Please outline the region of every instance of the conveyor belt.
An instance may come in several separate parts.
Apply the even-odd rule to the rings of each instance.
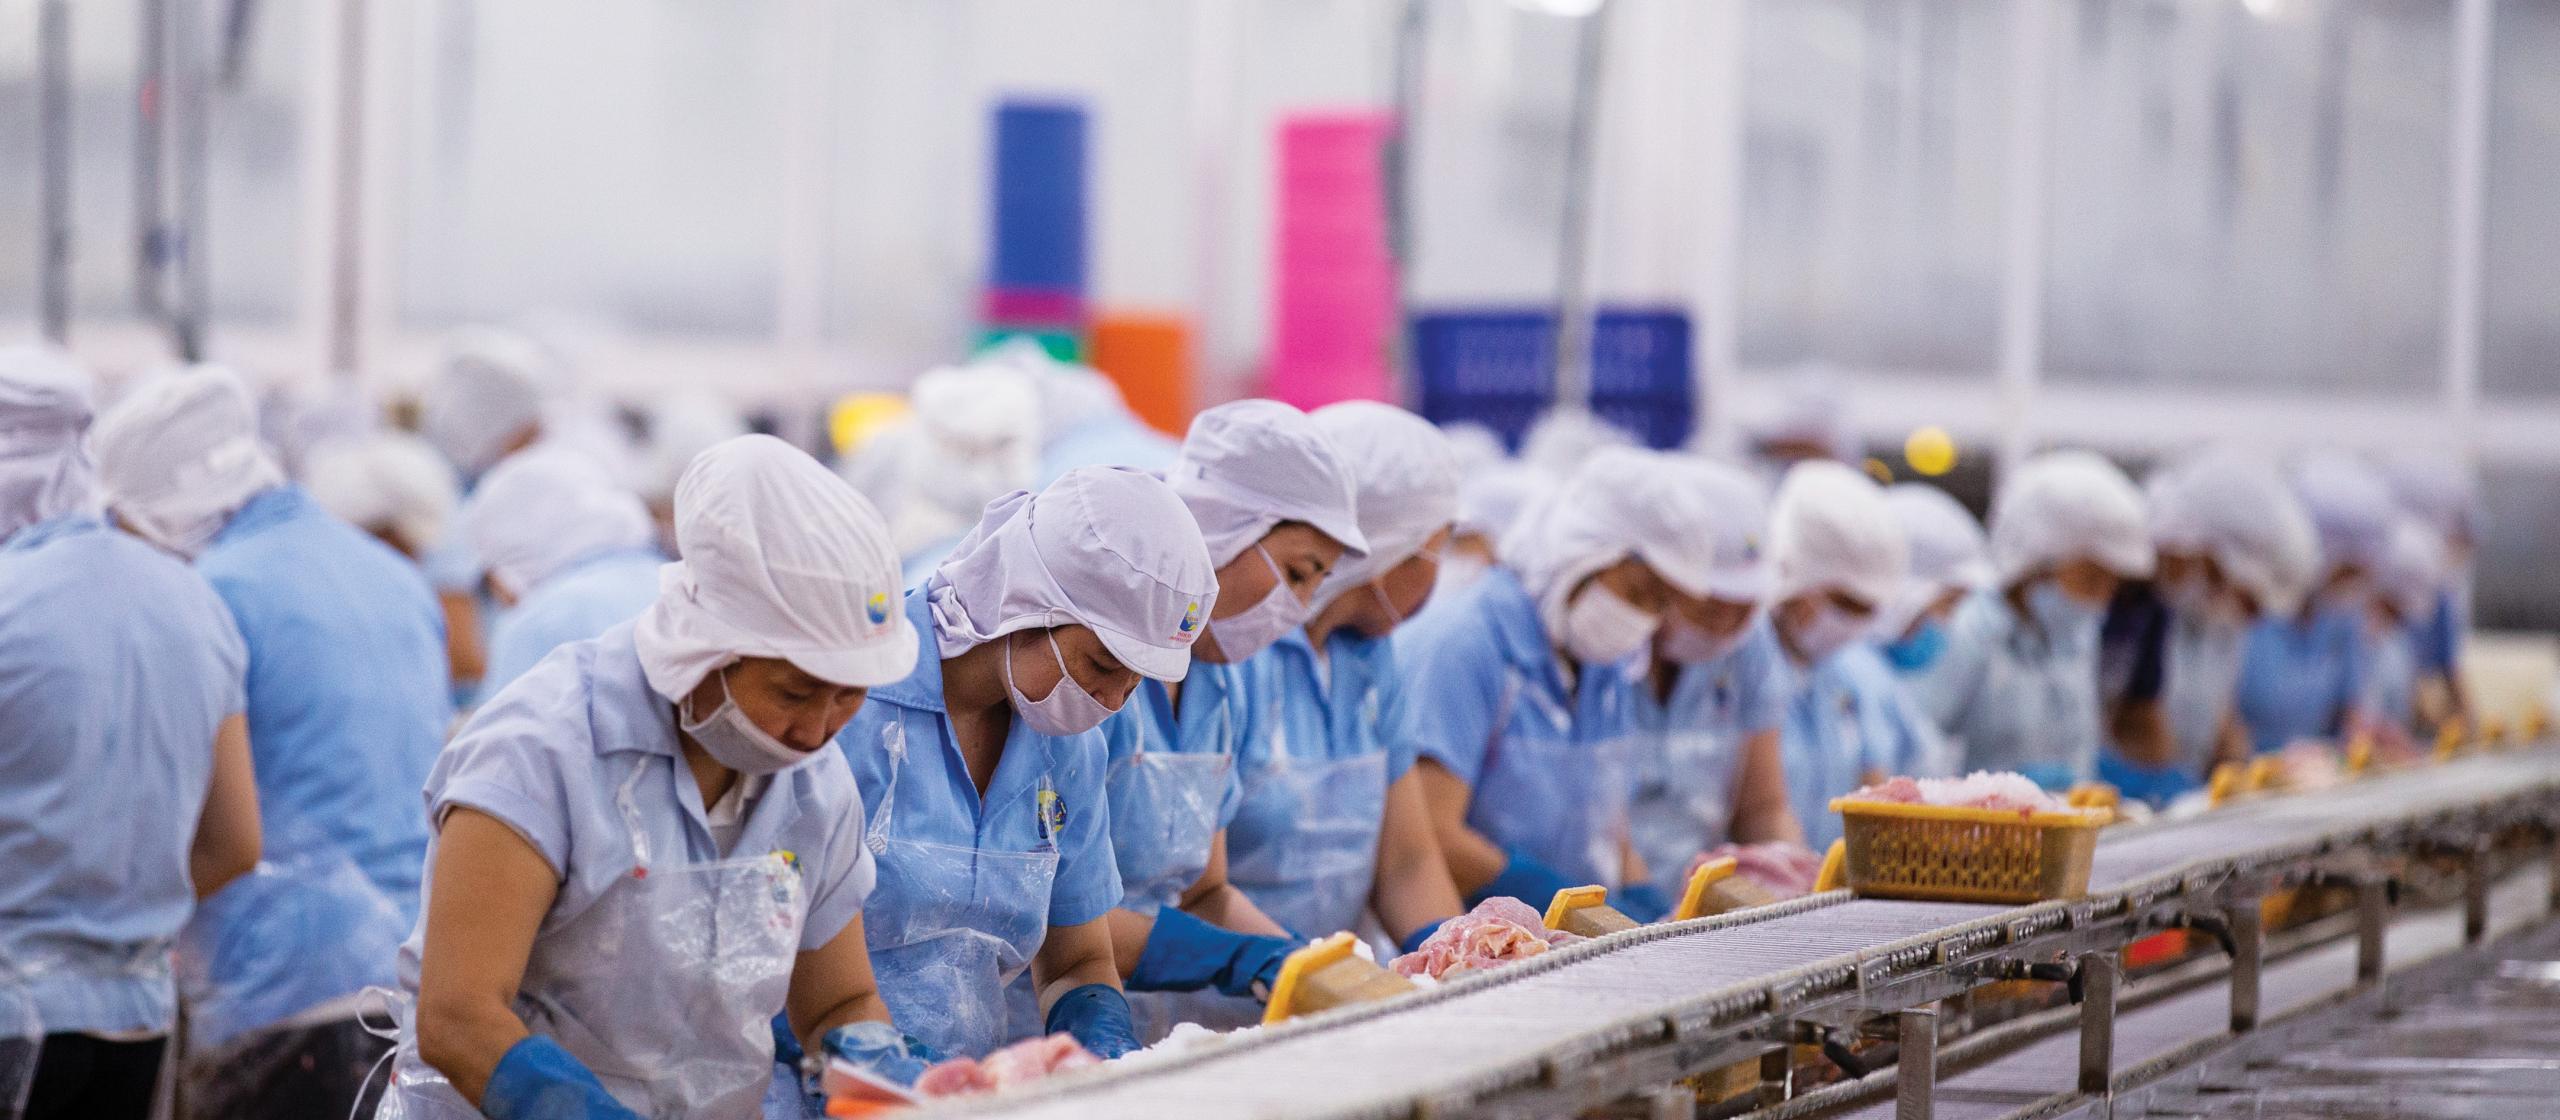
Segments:
[[[2298,863],[2339,848],[2404,842],[2428,829],[2482,830],[2492,814],[2543,814],[2560,806],[2560,754],[2540,750],[2473,759],[2368,781],[2319,795],[2238,806],[2194,819],[2111,831],[2100,842],[2089,899],[2019,908],[1857,900],[1837,892],[1766,910],[1620,934],[1385,1004],[1315,1016],[1201,1053],[1064,1079],[1020,1093],[934,1109],[931,1115],[1050,1117],[1399,1117],[1438,1111],[1471,1111],[1518,1089],[1553,1091],[1589,1059],[1651,1047],[1684,1050],[1687,1069],[1721,1050],[1705,1049],[1750,1020],[1884,990],[1975,950],[2062,935],[2106,917],[2218,889],[2232,877]]]

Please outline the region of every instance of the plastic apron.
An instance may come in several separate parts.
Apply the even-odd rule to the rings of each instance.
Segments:
[[[2174,763],[2181,772],[2200,776],[2217,747],[2226,715],[2230,712],[2238,683],[2246,631],[2237,627],[2194,624],[2173,617],[2165,641],[2161,704],[2175,751]]]
[[[1473,791],[1467,822],[1498,844],[1527,853],[1578,884],[1620,885],[1632,779],[1632,736],[1614,712],[1597,714],[1618,731],[1594,743],[1578,740],[1575,715],[1540,683],[1529,680],[1515,667],[1510,669],[1497,724],[1501,729]],[[1593,667],[1587,672],[1612,672],[1608,667]]]
[[[1151,916],[1162,906],[1175,904],[1206,869],[1235,758],[1229,753],[1141,749],[1113,763],[1106,777],[1106,794],[1111,814],[1111,837],[1125,892],[1120,907]],[[1216,738],[1224,739],[1232,714],[1223,702],[1215,716],[1221,722]],[[1144,712],[1129,715],[1145,735]]]
[[[0,1120],[18,1120],[23,1115],[46,1034],[41,1018],[35,1008],[31,993],[14,977],[0,969]]]
[[[1642,779],[1630,804],[1630,832],[1634,846],[1652,870],[1658,885],[1674,892],[1692,857],[1727,838],[1732,800],[1732,783],[1741,736],[1733,726],[1736,689],[1729,672],[1719,665],[1719,677],[1711,687],[1693,692],[1676,686],[1662,714],[1662,726],[1640,745]],[[1684,705],[1705,710],[1686,712]],[[1702,671],[1686,667],[1682,673]]]
[[[884,725],[881,743],[890,760],[888,786],[868,826],[866,840],[878,863],[879,883],[865,910],[866,941],[881,993],[900,1029],[944,1054],[982,1056],[1017,1036],[1040,1031],[1039,1022],[1007,1022],[1037,1015],[1026,990],[1008,992],[1028,974],[1029,963],[1046,936],[1048,907],[1059,856],[1052,837],[1032,852],[1004,852],[902,839],[894,836],[895,802],[909,748],[901,724]],[[1053,787],[1044,775],[1043,795]]]
[[[1856,790],[1873,751],[1868,745],[1862,700],[1838,676],[1839,668],[1817,666],[1800,686],[1806,692],[1793,701],[1782,735],[1782,765],[1791,807],[1805,830],[1809,847],[1820,852],[1842,835],[1842,821],[1828,805],[1831,799]]]
[[[1243,802],[1230,829],[1228,876],[1269,917],[1300,937],[1317,938],[1357,927],[1371,893],[1388,789],[1387,757],[1383,749],[1336,760],[1291,758],[1285,742],[1274,741],[1267,756],[1246,765]]]
[[[2095,663],[2085,651],[2053,645],[2040,636],[2021,629],[2013,632],[1983,660],[1984,677],[1964,728],[1966,770],[2017,770],[2048,790],[2060,790],[2093,777],[2098,735]]]
[[[179,939],[178,978],[189,1012],[190,1045],[200,1053],[214,1051],[325,1003],[396,982],[393,965],[408,930],[399,910],[343,852],[321,843],[271,845],[269,850],[294,853],[263,862],[200,905]]]
[[[590,1069],[617,1100],[652,1120],[759,1117],[774,1068],[770,1020],[784,1006],[808,903],[796,858],[783,852],[697,864],[656,864],[635,801],[635,788],[658,758],[640,759],[617,798],[632,840],[633,871],[583,913],[538,938],[513,1008],[533,1033],[550,1037]],[[413,1006],[404,998],[394,1007],[399,1029],[392,1090],[386,1094],[376,1118],[460,1119],[480,1116],[444,1078],[417,1055]]]

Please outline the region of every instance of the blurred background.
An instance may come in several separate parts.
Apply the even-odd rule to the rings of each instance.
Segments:
[[[452,329],[486,321],[526,328],[568,356],[586,390],[633,408],[677,389],[714,392],[814,444],[830,403],[855,390],[894,390],[1006,333],[1025,333],[1112,376],[1143,418],[1175,433],[1197,407],[1260,393],[1304,404],[1374,395],[1516,435],[1561,394],[1657,443],[1730,449],[1754,426],[1820,401],[1893,477],[1932,473],[1978,508],[2001,462],[2056,442],[2096,447],[2133,466],[2202,441],[2453,453],[2477,467],[2488,512],[2475,604],[2483,628],[2560,627],[2560,398],[2560,5],[2517,0],[71,0],[0,0],[0,337],[53,334],[112,380],[190,357],[222,359],[269,386],[361,385],[393,395],[424,380]]]

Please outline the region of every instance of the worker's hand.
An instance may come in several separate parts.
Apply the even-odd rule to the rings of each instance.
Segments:
[[[1107,984],[1087,984],[1064,993],[1050,1008],[1044,1025],[1048,1033],[1069,1033],[1091,1053],[1106,1060],[1115,1059],[1141,1049],[1125,994]]]
[[[924,1072],[943,1057],[924,1043],[904,1034],[889,1023],[867,1020],[835,1027],[821,1039],[821,1049],[825,1057],[855,1065],[897,1085],[911,1087]]]
[[[1496,897],[1513,897],[1541,912],[1550,904],[1557,892],[1584,884],[1570,882],[1561,874],[1522,852],[1510,849],[1504,869],[1489,883],[1466,899],[1470,907],[1481,904],[1485,899]]]
[[[478,1105],[488,1120],[641,1120],[638,1114],[614,1099],[586,1066],[551,1038],[541,1035],[528,1035],[508,1049],[490,1075]]]
[[[1143,950],[1127,980],[1130,991],[1191,991],[1209,987],[1231,996],[1267,999],[1288,954],[1298,946],[1284,938],[1245,934],[1213,925],[1170,905],[1159,910]]]
[[[1441,928],[1448,919],[1426,923],[1412,931],[1398,946],[1400,954],[1409,954],[1419,951],[1420,946]]]

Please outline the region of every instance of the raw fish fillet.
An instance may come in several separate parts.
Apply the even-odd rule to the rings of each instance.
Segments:
[[[914,1089],[922,1097],[943,1097],[990,1092],[1038,1081],[1057,1073],[1100,1064],[1100,1060],[1068,1034],[1055,1034],[1014,1043],[981,1059],[957,1057],[931,1067],[919,1079]]]
[[[1582,940],[1574,935],[1544,928],[1542,915],[1516,898],[1496,897],[1485,900],[1472,911],[1446,923],[1413,952],[1396,958],[1389,967],[1399,975],[1437,980],[1470,970],[1490,968],[1540,955],[1552,948]]]
[[[1978,771],[1959,779],[1917,779],[1897,777],[1846,795],[1850,800],[2018,811],[2023,816],[2039,812],[2067,812],[2072,810],[2066,799],[2047,792],[2023,775],[2011,772]]]

